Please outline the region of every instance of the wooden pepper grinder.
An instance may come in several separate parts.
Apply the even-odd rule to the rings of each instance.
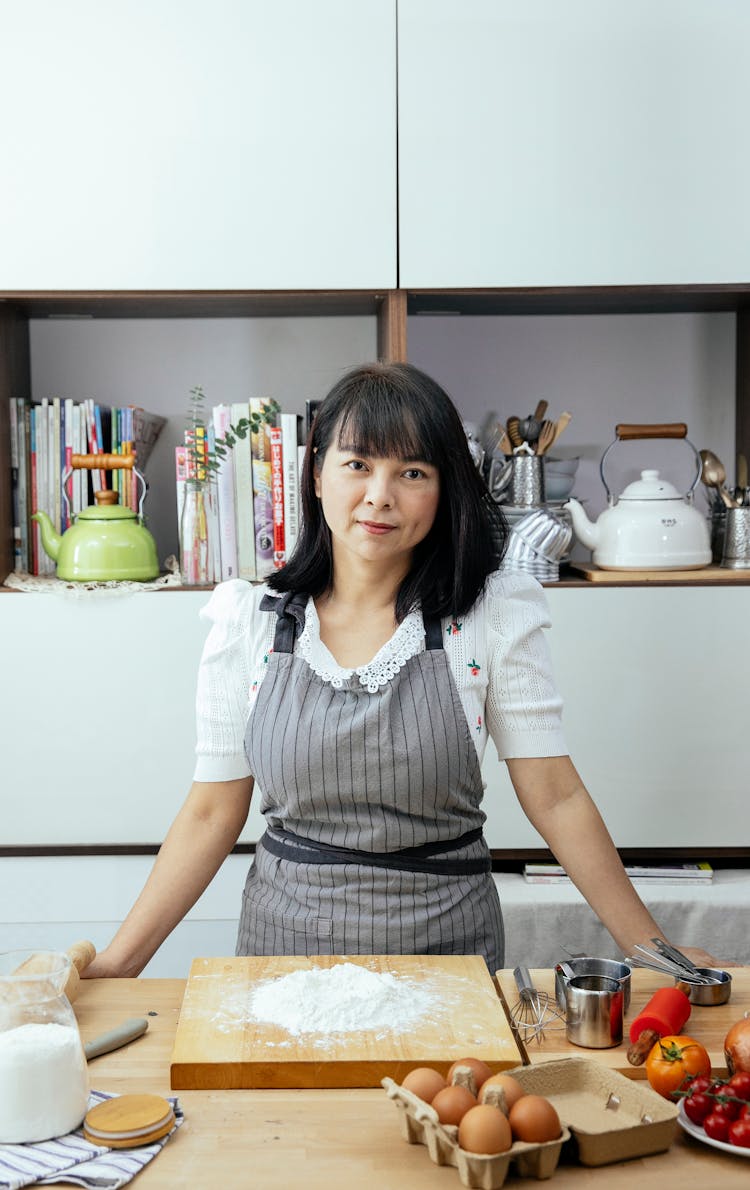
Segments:
[[[629,1033],[631,1044],[627,1052],[627,1058],[630,1064],[637,1066],[643,1064],[651,1049],[660,1037],[680,1033],[691,1012],[689,996],[678,986],[660,988],[651,998],[644,1008],[632,1022]]]

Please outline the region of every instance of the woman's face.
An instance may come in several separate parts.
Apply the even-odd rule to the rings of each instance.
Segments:
[[[420,460],[363,455],[352,449],[344,449],[334,434],[321,466],[315,477],[315,493],[321,501],[323,514],[332,534],[334,565],[348,557],[388,566],[395,565],[408,572],[413,550],[428,534],[435,520],[440,496],[439,474],[436,467]]]

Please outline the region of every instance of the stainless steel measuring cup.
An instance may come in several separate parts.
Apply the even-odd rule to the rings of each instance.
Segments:
[[[565,988],[566,1012],[566,1037],[571,1043],[586,1048],[609,1048],[620,1044],[623,1036],[623,991],[620,982],[605,976],[589,974],[576,976],[567,981]]]

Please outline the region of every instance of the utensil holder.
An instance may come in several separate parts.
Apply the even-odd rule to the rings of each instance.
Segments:
[[[546,496],[543,457],[525,454],[518,454],[513,457],[510,481],[510,503],[519,506],[539,506],[545,504]]]
[[[743,569],[750,569],[750,508],[726,508],[726,523],[721,564],[722,568]]]

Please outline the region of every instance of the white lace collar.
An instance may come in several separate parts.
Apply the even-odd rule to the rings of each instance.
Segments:
[[[303,658],[316,675],[336,688],[342,687],[345,681],[356,675],[361,685],[370,693],[375,693],[389,682],[411,658],[424,650],[425,631],[422,615],[418,608],[413,609],[398,626],[393,635],[367,664],[351,669],[340,666],[320,638],[320,625],[313,599],[309,598],[306,606],[305,617],[305,626],[297,641],[296,654]]]

